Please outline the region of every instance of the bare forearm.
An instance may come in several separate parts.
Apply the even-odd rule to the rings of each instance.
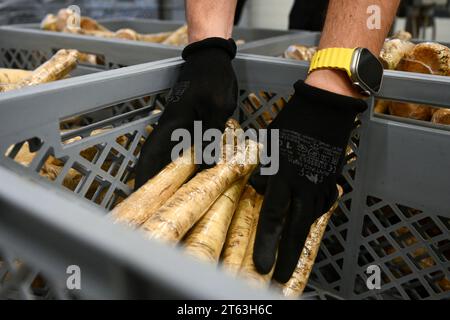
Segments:
[[[219,37],[227,39],[231,37],[233,25],[233,21],[236,7],[237,0],[186,0],[186,17],[189,29],[189,42],[193,42],[205,39],[211,37]]]
[[[383,44],[385,38],[393,22],[400,0],[330,0],[325,23],[320,43],[318,48],[328,48],[332,47],[351,48],[361,47],[368,48],[374,54],[378,56]],[[359,96],[358,92],[352,87],[345,74],[339,71],[325,70],[319,70],[310,74],[306,82],[310,84],[327,90],[346,95]],[[377,6],[380,10],[380,28],[369,28],[370,24],[371,14],[367,12],[370,6]]]
[[[373,54],[378,55],[382,47],[385,38],[391,26],[399,4],[400,0],[330,0],[323,32],[320,43],[320,48],[339,47],[345,47],[349,48],[358,47],[365,47],[372,51]],[[370,23],[371,17],[371,13],[367,13],[369,6],[377,6],[380,10],[380,29]],[[369,29],[368,22],[374,28]]]

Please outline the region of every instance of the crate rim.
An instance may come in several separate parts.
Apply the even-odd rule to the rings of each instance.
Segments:
[[[450,87],[450,77],[388,70],[385,69],[383,83],[380,92],[376,96],[377,98],[398,100],[421,103],[427,103],[420,98],[421,90],[413,89],[409,88],[414,85],[419,86],[419,89],[427,89],[436,95],[436,101],[433,105],[445,108],[450,108],[450,101],[442,97],[440,89]],[[143,63],[112,70],[105,70],[101,72],[84,75],[72,78],[64,79],[59,81],[26,88],[20,90],[7,92],[0,95],[0,103],[7,102],[8,100],[35,94],[49,90],[57,90],[60,88],[68,88],[85,84],[94,83],[98,81],[106,81],[110,79],[117,79],[123,76],[130,76],[153,70],[176,66],[184,63],[183,59],[179,57],[177,58],[169,58],[151,62]],[[299,72],[298,78],[301,78],[302,73],[307,73],[309,67],[309,63],[301,61],[243,53],[238,53],[234,62],[244,67],[246,62],[267,64],[272,66],[291,67]],[[395,92],[399,87],[403,87],[402,93]]]
[[[25,33],[33,34],[41,36],[45,36],[64,39],[75,39],[93,43],[100,42],[114,44],[121,44],[140,47],[145,48],[155,48],[168,50],[172,50],[175,52],[181,52],[182,48],[176,46],[168,45],[164,45],[156,43],[145,42],[139,41],[135,41],[123,39],[112,39],[82,35],[65,33],[59,32],[47,31],[43,31],[39,29],[24,27],[26,25],[10,25],[8,26],[0,26],[0,31],[5,30],[20,33],[20,32]]]
[[[239,50],[245,51],[249,48],[251,48],[255,45],[257,46],[261,41],[273,39],[274,41],[280,37],[305,33],[309,33],[309,31],[297,30],[288,30],[264,28],[256,28],[235,26],[233,30],[268,32],[279,32],[285,33],[257,40],[249,41],[240,46]],[[4,28],[27,31],[27,32],[34,31],[38,33],[54,36],[56,33],[66,37],[74,37],[83,39],[90,38],[97,40],[102,38],[85,35],[82,35],[41,30],[40,27],[40,23],[24,23],[22,24],[17,24],[2,26],[0,28]],[[155,19],[135,18],[125,17],[123,18],[111,18],[99,19],[98,22],[114,23],[127,22],[150,23],[157,23],[163,25],[172,26],[175,28],[187,23],[182,20],[163,20]],[[181,50],[183,49],[178,46],[144,42],[143,45],[148,46],[152,46],[160,48],[169,48]],[[106,39],[113,42],[117,41],[130,44],[142,43],[143,42],[123,39]]]
[[[110,18],[105,18],[97,20],[100,22],[117,22],[126,21],[141,22],[143,23],[148,22],[152,22],[171,25],[173,24],[177,24],[181,25],[186,24],[186,20],[164,20],[147,18],[143,18],[123,17],[124,18],[117,17],[117,18],[114,17]],[[287,34],[281,35],[276,37],[298,34],[298,33],[311,32],[309,31],[293,29],[278,29],[268,28],[254,27],[240,26],[238,25],[233,27],[233,29],[244,30],[268,31],[279,31]],[[256,40],[251,42],[252,43],[260,40]],[[275,38],[274,36],[270,38]]]

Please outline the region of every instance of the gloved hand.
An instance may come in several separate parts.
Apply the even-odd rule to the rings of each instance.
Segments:
[[[194,121],[202,121],[203,131],[213,127],[223,131],[227,120],[233,113],[237,105],[237,80],[232,65],[232,61],[236,54],[236,44],[232,39],[214,38],[209,38],[189,45],[182,51],[182,56],[185,61],[177,81],[169,94],[166,107],[157,125],[144,144],[136,168],[135,190],[139,188],[171,162],[171,151],[178,142],[171,142],[172,131],[179,128],[187,129],[193,135]]]
[[[256,269],[264,275],[270,272],[276,260],[273,278],[282,283],[287,282],[295,269],[311,225],[318,217],[327,212],[337,198],[336,180],[342,171],[347,143],[354,125],[356,115],[367,108],[366,103],[362,100],[340,95],[307,85],[301,80],[294,85],[295,93],[286,106],[270,125],[268,129],[279,129],[279,171],[273,176],[263,176],[258,173],[254,174],[250,180],[257,192],[265,195],[257,230],[253,257]]]

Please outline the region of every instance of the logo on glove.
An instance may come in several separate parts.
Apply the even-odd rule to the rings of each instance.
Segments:
[[[280,153],[283,158],[291,164],[297,167],[299,176],[305,177],[314,184],[319,184],[323,182],[325,178],[335,173],[336,173],[339,162],[343,149],[328,144],[309,136],[301,134],[292,130],[281,129],[280,132]]]
[[[179,102],[185,92],[189,87],[190,86],[190,82],[188,81],[180,81],[182,82],[178,82],[170,91],[168,95],[167,102],[168,103],[174,103]]]

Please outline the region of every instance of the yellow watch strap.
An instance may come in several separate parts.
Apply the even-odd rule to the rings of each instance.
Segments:
[[[355,50],[354,48],[325,48],[317,51],[314,55],[311,62],[308,74],[315,70],[320,69],[328,68],[344,70],[351,78],[351,65],[353,54]]]

